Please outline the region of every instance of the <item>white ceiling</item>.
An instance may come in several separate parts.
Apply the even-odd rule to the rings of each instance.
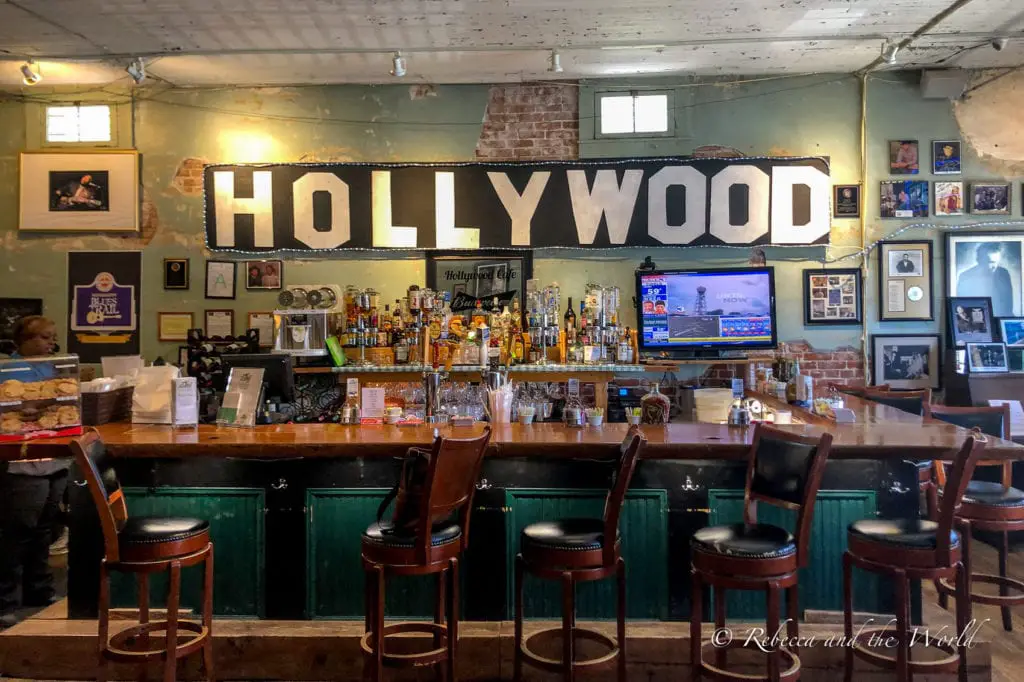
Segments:
[[[149,73],[178,85],[390,82],[391,51],[401,49],[407,60],[407,80],[443,83],[622,77],[651,74],[768,74],[857,71],[878,57],[883,39],[903,40],[953,3],[949,0],[406,0],[0,0],[0,59],[0,85],[20,84],[19,61],[34,56],[47,84],[104,83],[126,78],[123,68],[134,55],[145,55]],[[934,65],[983,68],[1024,65],[1024,0],[972,0],[900,53],[897,69]],[[548,49],[559,48],[564,71],[558,75],[547,70]],[[1009,45],[1000,53],[987,45],[992,36],[1009,36]]]

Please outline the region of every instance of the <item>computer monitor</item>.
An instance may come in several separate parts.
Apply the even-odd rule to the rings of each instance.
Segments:
[[[294,401],[294,373],[291,355],[279,354],[226,354],[221,357],[227,373],[232,367],[247,368],[264,368],[264,399],[279,403],[290,403]]]
[[[638,328],[638,346],[645,351],[775,348],[777,335],[774,294],[774,273],[771,267],[710,270],[639,271],[636,276]]]

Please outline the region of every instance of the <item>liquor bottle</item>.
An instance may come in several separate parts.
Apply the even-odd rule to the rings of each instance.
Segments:
[[[451,293],[447,291],[443,293],[443,303],[441,311],[442,323],[441,338],[447,340],[453,317],[453,312],[450,305],[451,299]]]
[[[568,306],[564,316],[564,325],[567,336],[567,340],[575,335],[577,320],[575,311],[573,309],[572,297],[569,297],[568,302]]]
[[[479,298],[475,304],[475,306],[471,316],[471,327],[475,329],[481,325],[486,323],[487,319],[486,313],[483,308],[482,302]]]
[[[393,330],[393,317],[392,317],[389,304],[385,304],[383,314],[381,318],[381,326],[380,331],[383,335],[383,342],[379,345],[386,346],[391,346],[393,342],[392,336]]]
[[[629,342],[629,328],[627,327],[624,332],[620,335],[618,339],[615,359],[618,364],[632,364],[632,348]]]
[[[395,299],[395,305],[392,316],[392,329],[394,333],[402,330],[404,326],[404,322],[402,314],[402,308],[400,299]]]
[[[641,398],[641,420],[643,424],[668,424],[670,415],[670,402],[667,396],[659,392],[659,383],[654,383],[650,392]]]
[[[786,386],[786,399],[790,404],[797,402],[797,383],[803,380],[800,378],[799,361],[793,361],[792,370],[789,374]]]
[[[585,353],[584,344],[582,338],[582,333],[576,335],[574,346],[574,362],[577,364],[585,364]]]
[[[490,330],[486,322],[481,322],[477,327],[477,343],[479,355],[478,362],[478,366],[482,368],[488,367],[490,346]]]

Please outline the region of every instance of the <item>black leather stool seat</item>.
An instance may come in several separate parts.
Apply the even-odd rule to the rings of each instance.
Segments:
[[[1003,507],[1024,507],[1024,491],[1012,487],[1004,489],[1000,483],[971,480],[968,485],[963,498],[963,504]]]
[[[874,542],[909,549],[936,549],[938,522],[921,519],[862,519],[851,524],[848,528],[850,535]],[[956,547],[959,543],[959,534],[955,531],[951,531],[952,545]]]
[[[413,547],[416,540],[415,530],[396,530],[390,522],[378,522],[370,525],[363,534],[363,540],[375,544],[393,547]],[[461,536],[461,530],[458,524],[450,521],[443,521],[434,524],[431,530],[431,544],[436,547],[457,541]]]
[[[177,517],[129,517],[118,533],[118,541],[123,545],[128,545],[173,542],[179,542],[193,538],[209,530],[209,522],[205,520]]]
[[[705,527],[697,531],[692,537],[691,544],[693,548],[704,552],[715,553],[746,558],[771,559],[795,555],[797,550],[793,535],[782,528],[768,524],[742,524],[737,524]]]
[[[603,547],[604,535],[604,523],[602,519],[579,518],[571,518],[532,524],[523,529],[521,536],[521,546],[525,550],[532,546],[539,549],[573,551],[590,551],[599,550]]]

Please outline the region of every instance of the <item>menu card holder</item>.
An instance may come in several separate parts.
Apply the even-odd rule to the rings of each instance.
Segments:
[[[260,368],[236,368],[231,369],[225,394],[218,412],[216,421],[218,425],[242,427],[255,427],[257,413],[262,402],[264,369]]]

